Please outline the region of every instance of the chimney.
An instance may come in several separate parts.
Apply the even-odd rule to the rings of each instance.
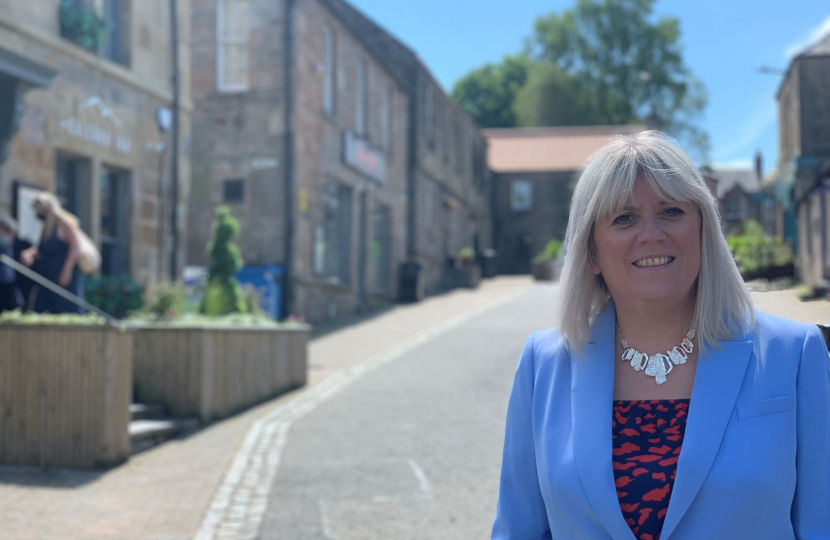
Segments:
[[[763,181],[762,157],[761,151],[757,149],[755,157],[755,170],[759,181]]]

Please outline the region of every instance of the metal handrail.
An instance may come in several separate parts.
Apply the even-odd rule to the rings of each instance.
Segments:
[[[16,261],[12,258],[4,254],[0,253],[0,263],[6,264],[16,271],[35,282],[39,285],[46,288],[64,298],[79,306],[88,312],[91,312],[105,319],[109,322],[117,322],[117,319],[89,303],[55,283],[47,279],[41,275]]]

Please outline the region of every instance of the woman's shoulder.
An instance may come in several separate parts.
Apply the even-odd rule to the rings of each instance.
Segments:
[[[533,356],[537,363],[547,361],[555,361],[569,358],[569,352],[566,340],[563,337],[558,327],[532,332],[528,339],[528,346],[532,348]]]
[[[748,337],[754,341],[769,343],[774,342],[800,347],[809,335],[821,334],[816,324],[800,322],[777,315],[757,310],[755,312],[756,324]]]

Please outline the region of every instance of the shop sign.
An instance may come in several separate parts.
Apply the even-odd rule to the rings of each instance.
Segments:
[[[384,154],[370,145],[365,139],[359,137],[352,132],[346,131],[343,135],[343,159],[346,164],[354,168],[364,174],[380,182],[386,183],[386,160]]]
[[[63,133],[71,138],[83,141],[90,144],[126,155],[130,154],[132,146],[130,138],[116,133],[121,127],[121,122],[112,110],[106,106],[101,98],[95,96],[84,101],[79,108],[79,113],[90,110],[96,113],[97,117],[104,121],[106,127],[99,126],[74,117],[62,119],[60,123],[60,128]]]

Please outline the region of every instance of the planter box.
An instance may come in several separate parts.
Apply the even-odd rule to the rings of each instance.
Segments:
[[[468,268],[448,268],[445,274],[446,288],[477,288],[481,280],[481,268],[478,266],[472,266]]]
[[[310,328],[306,325],[286,328],[252,327],[231,327],[154,325],[137,327],[136,331],[134,357],[134,375],[137,401],[163,404],[172,416],[197,417],[204,422],[224,418],[236,412],[272,398],[291,389],[305,385],[307,378],[307,342]]]
[[[564,259],[554,259],[554,260],[539,262],[531,262],[531,273],[536,281],[558,281],[564,265]]]
[[[0,327],[0,463],[64,467],[92,468],[113,466],[125,461],[130,456],[129,423],[129,406],[132,400],[132,370],[133,332],[100,325],[40,325],[4,324]]]

